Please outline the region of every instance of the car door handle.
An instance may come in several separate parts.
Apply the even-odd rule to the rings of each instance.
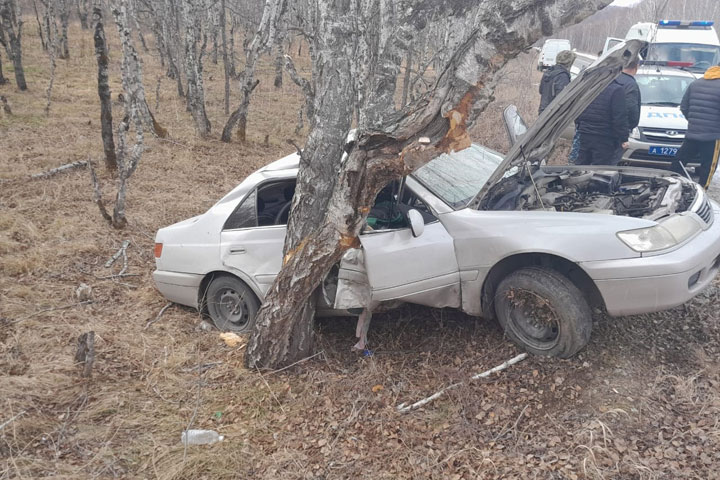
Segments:
[[[229,253],[232,255],[238,254],[242,254],[246,253],[246,248],[242,246],[231,246],[229,249]]]

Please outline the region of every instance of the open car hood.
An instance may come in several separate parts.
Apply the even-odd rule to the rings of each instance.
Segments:
[[[537,164],[548,155],[560,135],[621,72],[623,67],[638,57],[638,53],[645,47],[646,42],[639,40],[629,40],[618,45],[597,60],[593,64],[578,75],[553,101],[543,112],[529,130],[517,115],[516,110],[505,111],[504,118],[512,146],[510,150],[501,163],[468,206],[476,209],[480,207],[483,199],[490,189],[512,168]]]

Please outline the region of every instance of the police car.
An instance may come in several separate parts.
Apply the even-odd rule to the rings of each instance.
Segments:
[[[642,103],[639,126],[632,131],[629,140],[629,147],[623,155],[623,164],[662,168],[668,168],[683,142],[687,128],[687,121],[680,110],[680,106],[685,90],[695,79],[694,73],[678,68],[668,67],[666,62],[649,62],[639,68],[635,77],[640,90]]]

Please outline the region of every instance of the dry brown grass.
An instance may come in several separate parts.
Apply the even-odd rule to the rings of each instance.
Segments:
[[[592,344],[574,359],[563,361],[533,358],[492,378],[459,388],[425,408],[407,415],[397,414],[396,404],[416,400],[518,354],[494,324],[452,312],[409,307],[376,318],[369,338],[377,355],[367,358],[350,355],[354,324],[346,318],[320,321],[317,345],[322,355],[293,369],[261,377],[242,368],[242,347],[229,349],[214,332],[198,331],[199,314],[175,305],[148,329],[144,328],[166,303],[151,284],[153,232],[165,225],[202,212],[255,168],[292,150],[283,140],[291,136],[302,97],[289,81],[280,93],[272,88],[267,66],[251,110],[248,146],[196,139],[190,118],[170,81],[163,78],[157,119],[171,132],[171,142],[152,139],[128,190],[128,229],[119,232],[103,224],[93,202],[87,170],[79,170],[32,182],[27,176],[74,160],[98,159],[101,151],[94,67],[89,33],[72,27],[72,59],[60,62],[50,117],[43,115],[47,63],[29,20],[24,38],[29,92],[18,93],[11,84],[0,89],[10,99],[15,115],[0,118],[0,424],[20,412],[26,412],[0,431],[0,478],[160,478],[165,479],[232,478],[289,479],[324,478],[713,478],[720,463],[718,368],[720,338],[715,297],[707,297],[665,314],[597,322]],[[525,57],[508,72],[511,87],[497,92],[498,101],[480,122],[485,143],[504,151],[505,137],[496,116],[506,101],[515,101],[533,119],[535,73]],[[97,355],[92,379],[82,380],[73,359],[77,335],[94,329]],[[209,113],[216,138],[223,122],[220,67],[207,63]],[[227,438],[220,444],[183,449],[179,435],[191,420],[194,427],[216,429]],[[140,276],[101,280],[111,272],[102,266],[126,238],[130,241],[129,272]],[[155,58],[145,55],[145,76],[151,105],[155,104],[154,85],[161,72]],[[63,308],[75,303],[74,291],[82,281],[93,287],[93,304]],[[118,49],[111,29],[113,92],[119,92]],[[114,189],[110,177],[101,170],[107,199]],[[261,146],[266,133],[270,135],[270,147]]]

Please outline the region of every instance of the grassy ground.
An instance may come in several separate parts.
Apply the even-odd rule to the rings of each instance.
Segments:
[[[48,62],[28,21],[24,43],[29,92],[17,92],[13,84],[0,87],[15,112],[0,118],[0,423],[22,414],[0,430],[0,478],[256,478],[267,479],[374,478],[543,478],[547,479],[600,478],[717,478],[720,465],[720,336],[716,287],[685,306],[660,314],[614,319],[597,316],[591,345],[571,360],[531,358],[495,376],[457,388],[428,406],[409,414],[396,413],[397,403],[414,401],[519,354],[495,324],[447,310],[407,307],[375,318],[370,334],[375,357],[352,356],[354,323],[346,318],[318,322],[318,356],[288,371],[260,374],[242,369],[243,344],[230,349],[215,332],[199,329],[201,317],[192,310],[173,305],[152,325],[165,302],[151,284],[153,232],[163,226],[202,212],[254,169],[293,150],[284,140],[292,137],[301,95],[288,81],[281,91],[273,89],[269,64],[263,68],[249,123],[249,145],[216,141],[223,124],[221,66],[208,63],[206,69],[209,115],[215,132],[210,140],[197,139],[183,103],[153,57],[144,54],[146,86],[151,107],[155,106],[155,84],[162,79],[156,117],[172,134],[169,140],[151,139],[128,191],[128,228],[117,232],[103,223],[93,201],[88,171],[81,169],[34,181],[27,176],[73,161],[100,158],[99,114],[90,33],[72,28],[72,59],[59,62],[50,115],[44,114]],[[532,119],[538,77],[528,54],[507,69],[507,79],[475,130],[478,140],[502,151],[507,147],[498,113],[511,100]],[[82,379],[73,359],[79,334],[96,331],[96,358],[92,379]],[[217,445],[183,448],[179,433],[187,427],[216,429],[227,438]],[[130,278],[106,278],[122,266],[103,266],[127,238]],[[118,47],[111,31],[113,93],[119,93]],[[93,286],[92,303],[78,306],[74,292],[81,282]],[[114,185],[110,176],[99,167],[106,199],[112,198]]]

